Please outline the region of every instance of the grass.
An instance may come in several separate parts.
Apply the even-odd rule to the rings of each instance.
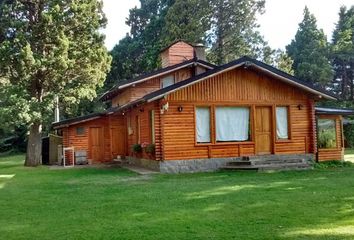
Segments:
[[[350,154],[354,154],[354,149],[352,148],[353,149],[348,148],[350,149],[345,149],[345,153],[346,155],[348,154],[352,155]]]
[[[23,168],[23,156],[18,155],[0,158],[0,239],[155,239],[354,239],[354,168],[348,167],[325,169],[318,169],[311,171],[270,173],[228,172],[170,175],[140,176],[123,169],[96,169],[92,168],[80,169],[51,170],[47,167]]]

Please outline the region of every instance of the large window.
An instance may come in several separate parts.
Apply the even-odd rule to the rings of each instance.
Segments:
[[[336,124],[335,119],[318,119],[318,144],[319,148],[335,148],[337,147],[336,140]]]
[[[163,78],[162,79],[162,88],[164,88],[174,84],[174,75],[169,75],[167,76]]]
[[[248,107],[216,107],[215,111],[216,135],[216,141],[218,142],[241,141],[245,141],[250,140],[249,122],[250,116],[250,111]]]
[[[289,139],[289,135],[288,118],[288,107],[276,107],[276,127],[277,139],[283,140],[288,139]]]
[[[196,133],[197,143],[209,143],[211,142],[210,131],[210,108],[208,107],[197,107],[196,110]]]

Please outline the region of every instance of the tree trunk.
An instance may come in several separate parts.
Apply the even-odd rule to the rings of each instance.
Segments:
[[[28,138],[27,149],[25,164],[25,166],[36,166],[40,165],[42,161],[41,161],[42,154],[41,156],[42,150],[42,146],[41,135],[42,125],[39,123],[33,123],[30,127],[30,133]]]

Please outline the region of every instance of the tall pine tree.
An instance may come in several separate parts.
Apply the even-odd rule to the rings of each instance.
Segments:
[[[7,120],[15,124],[26,123],[29,127],[29,133],[25,166],[35,166],[41,163],[41,137],[42,125],[53,113],[55,95],[58,95],[62,102],[66,104],[72,103],[77,104],[82,99],[91,99],[96,96],[96,87],[103,84],[106,74],[109,69],[110,58],[104,46],[104,36],[98,31],[105,26],[106,20],[102,11],[102,2],[95,0],[53,0],[49,1],[43,0],[11,0],[1,5],[0,26],[0,33],[4,33],[0,46],[0,73],[9,79],[1,83],[0,94],[3,96],[0,111],[2,121]]]
[[[290,45],[286,46],[287,53],[293,60],[293,67],[295,76],[306,81],[316,84],[324,85],[330,82],[333,75],[331,66],[329,60],[329,46],[323,31],[317,28],[316,19],[309,11],[307,7],[304,8],[304,17],[295,36]]]
[[[354,5],[349,9],[342,7],[340,9],[339,16],[339,20],[333,33],[332,42],[332,63],[334,68],[335,74],[333,85],[333,90],[344,100],[354,101]]]

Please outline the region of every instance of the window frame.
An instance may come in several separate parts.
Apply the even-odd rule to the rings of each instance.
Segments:
[[[213,116],[212,106],[208,105],[195,105],[194,110],[194,121],[195,129],[194,127],[195,133],[195,143],[196,145],[200,145],[204,146],[211,145],[213,142],[213,129],[212,124],[213,126],[212,119],[213,119],[212,114]],[[208,108],[209,110],[209,125],[210,141],[208,142],[198,142],[197,135],[197,108]]]
[[[288,142],[292,141],[292,134],[291,113],[291,109],[290,105],[275,105],[274,110],[274,137],[276,142]],[[278,138],[277,133],[277,118],[276,109],[279,107],[285,107],[287,108],[287,112],[288,134],[288,138],[286,139],[282,139]]]
[[[337,126],[338,128],[337,118],[335,117],[329,116],[325,116],[327,117],[319,117],[316,119],[316,123],[317,139],[317,145],[319,150],[324,151],[331,151],[341,149],[341,144],[338,144],[338,137]],[[318,143],[319,133],[319,128],[318,121],[320,120],[330,120],[334,121],[335,139],[336,146],[335,147],[327,148],[320,148]]]
[[[160,88],[163,89],[161,88],[165,88],[172,85],[176,83],[175,75],[173,74],[170,74],[166,75],[162,77],[161,78]],[[166,78],[171,77],[173,78],[173,83],[170,85],[164,87],[163,85],[164,79],[168,79]]]
[[[254,144],[254,105],[250,104],[239,104],[231,103],[229,104],[225,103],[221,104],[204,104],[200,103],[202,104],[194,104],[194,129],[195,133],[194,136],[195,142],[194,146],[212,146],[235,145],[241,145]],[[238,107],[243,108],[241,107],[248,108],[249,110],[249,140],[243,141],[233,141],[217,142],[216,139],[216,118],[215,113],[216,107]],[[199,143],[197,142],[196,123],[196,107],[209,107],[210,111],[210,132],[211,142],[209,143]]]

